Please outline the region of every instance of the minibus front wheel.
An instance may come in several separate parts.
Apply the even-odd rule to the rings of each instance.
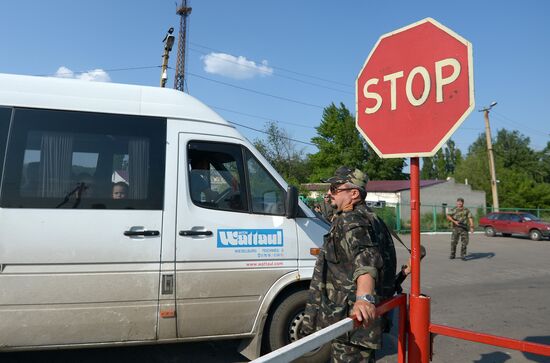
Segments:
[[[268,323],[268,342],[269,350],[272,351],[301,338],[300,329],[302,322],[303,324],[305,306],[308,298],[308,290],[299,290],[290,294],[275,308],[271,317]],[[317,363],[328,362],[330,359],[330,342],[321,347],[306,354],[294,362],[307,363]]]

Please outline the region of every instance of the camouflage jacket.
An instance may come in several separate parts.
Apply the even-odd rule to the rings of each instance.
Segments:
[[[467,229],[468,227],[468,220],[473,217],[472,216],[472,215],[468,208],[461,208],[455,207],[450,210],[448,214],[451,218],[458,222],[460,226],[457,228],[463,228]],[[453,223],[453,227],[458,227],[454,225]]]
[[[335,213],[329,233],[324,236],[324,242],[322,250],[317,260],[312,281],[310,285],[309,298],[306,308],[304,321],[301,333],[308,334],[332,324],[348,316],[355,301],[356,291],[356,279],[361,275],[369,273],[375,280],[375,295],[380,296],[382,291],[379,282],[383,277],[383,255],[375,238],[379,224],[375,215],[369,211],[363,202],[354,206],[354,210]],[[337,339],[346,341],[369,348],[378,349],[381,343],[382,319],[378,318],[366,328],[361,327]],[[389,279],[394,283],[394,272]],[[395,259],[395,250],[391,244],[392,252]]]

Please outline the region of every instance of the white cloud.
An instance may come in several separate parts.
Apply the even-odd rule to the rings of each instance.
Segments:
[[[107,72],[101,69],[96,69],[90,70],[86,72],[76,74],[71,70],[64,66],[60,66],[54,75],[55,77],[64,78],[73,78],[88,81],[110,82],[111,81],[110,77]]]
[[[232,55],[223,53],[211,53],[201,58],[204,62],[204,69],[207,73],[216,74],[236,79],[247,79],[252,78],[258,75],[263,76],[268,76],[273,74],[273,68],[268,67],[268,63],[265,59],[259,64],[253,61],[247,60],[246,57],[240,56],[236,57]]]
[[[55,77],[62,78],[74,78],[74,72],[66,67],[62,66],[58,68],[58,69],[54,75]]]
[[[106,82],[110,82],[111,80],[109,75],[104,70],[100,69],[96,69],[83,73],[77,75],[76,78],[83,80],[92,81]]]

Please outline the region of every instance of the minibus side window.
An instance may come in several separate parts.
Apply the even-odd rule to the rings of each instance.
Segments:
[[[274,215],[285,215],[285,191],[272,177],[265,169],[262,165],[251,153],[247,151],[247,168],[249,179],[251,200],[252,202],[252,212],[254,213]]]
[[[188,158],[189,190],[192,202],[196,205],[205,208],[230,211],[244,212],[248,211],[247,195],[245,185],[242,151],[240,146],[233,144],[195,141],[191,141],[188,145]]]
[[[8,138],[9,127],[11,116],[12,111],[10,108],[6,108],[0,107],[0,178],[2,174],[4,162],[4,158],[6,146],[7,136]]]
[[[15,109],[12,128],[6,158],[6,169],[1,198],[2,207],[15,208],[66,208],[89,209],[163,209],[166,121],[160,118],[80,112],[27,109]]]

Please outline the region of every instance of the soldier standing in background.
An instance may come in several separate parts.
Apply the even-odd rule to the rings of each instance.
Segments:
[[[332,220],[334,213],[334,209],[331,202],[330,196],[326,193],[323,197],[323,201],[321,205],[321,208],[322,214],[326,220],[330,223]]]
[[[327,182],[331,183],[328,194],[336,211],[334,215],[329,233],[324,236],[324,242],[322,250],[318,257],[309,291],[309,297],[301,330],[302,334],[306,335],[335,323],[350,315],[354,315],[363,326],[332,341],[332,362],[358,362],[370,363],[375,362],[374,350],[381,347],[382,319],[376,316],[375,304],[393,296],[395,289],[396,256],[392,238],[386,226],[365,204],[367,175],[357,169],[353,170],[347,167],[340,167]]]
[[[472,215],[468,208],[464,208],[464,198],[457,198],[456,207],[450,210],[447,214],[447,219],[452,223],[451,250],[450,259],[454,259],[456,255],[456,249],[459,239],[461,240],[461,259],[466,260],[468,241],[469,243],[468,228],[472,234],[474,230],[474,224]]]

